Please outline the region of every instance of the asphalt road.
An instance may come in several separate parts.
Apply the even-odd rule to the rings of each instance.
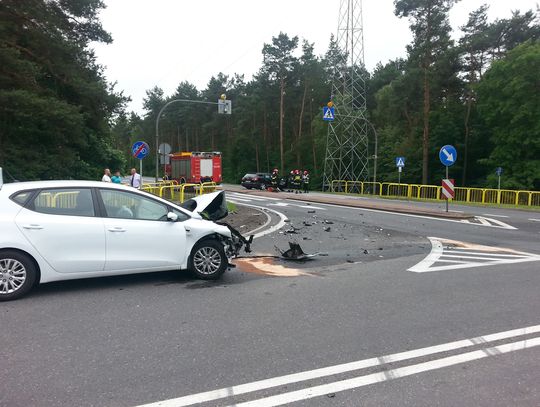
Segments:
[[[0,406],[133,406],[163,401],[165,406],[196,405],[395,406],[536,406],[540,404],[540,260],[540,224],[537,213],[486,208],[458,208],[480,216],[470,223],[287,200],[277,193],[274,199],[233,193],[228,196],[238,204],[262,207],[274,225],[281,223],[284,227],[255,239],[253,255],[275,255],[296,240],[307,253],[323,253],[304,263],[292,263],[273,258],[244,259],[219,282],[199,282],[180,272],[96,279],[43,285],[33,295],[18,301],[0,304],[1,349]]]

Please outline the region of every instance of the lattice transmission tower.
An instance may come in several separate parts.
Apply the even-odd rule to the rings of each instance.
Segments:
[[[329,189],[333,180],[360,181],[367,181],[369,172],[368,165],[368,124],[366,114],[366,97],[364,53],[362,0],[340,0],[339,18],[336,42],[339,49],[337,60],[334,70],[331,99],[335,108],[335,120],[329,122],[323,181],[323,189]]]

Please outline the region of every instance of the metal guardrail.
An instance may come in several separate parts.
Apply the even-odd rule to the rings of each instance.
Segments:
[[[330,185],[331,192],[339,192],[351,194],[361,194],[374,195],[384,197],[392,197],[423,200],[442,200],[441,186],[431,185],[370,182],[337,180],[333,180]],[[455,187],[455,197],[453,201],[470,203],[491,204],[504,204],[518,206],[540,207],[540,191],[512,190],[503,190],[484,188]]]
[[[142,185],[141,189],[152,194],[159,196],[159,197],[173,201],[183,202],[196,196],[216,191],[218,186],[215,182],[200,183],[202,184],[189,183],[179,184],[175,181],[166,181],[162,182]]]

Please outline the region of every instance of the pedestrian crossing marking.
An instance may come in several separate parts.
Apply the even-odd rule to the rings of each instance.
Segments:
[[[540,261],[540,255],[526,252],[517,251],[512,249],[487,246],[452,240],[433,237],[428,237],[432,245],[432,249],[429,255],[419,263],[407,270],[419,273],[460,269],[478,267],[502,265],[536,261]]]

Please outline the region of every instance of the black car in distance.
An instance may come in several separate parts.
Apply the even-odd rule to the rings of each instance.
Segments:
[[[248,173],[242,178],[241,183],[242,186],[248,189],[259,189],[264,190],[271,186],[271,175],[268,173]]]

